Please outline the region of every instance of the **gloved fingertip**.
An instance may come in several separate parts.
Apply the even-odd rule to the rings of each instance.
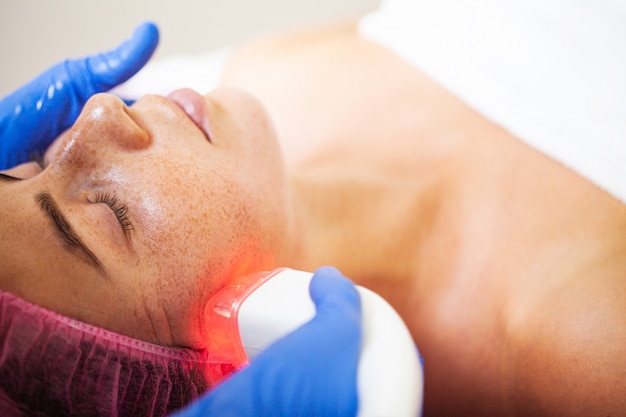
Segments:
[[[159,41],[159,32],[157,26],[152,22],[145,22],[136,27],[131,37],[115,48],[107,52],[91,56],[84,59],[86,63],[86,70],[81,64],[82,60],[76,60],[69,69],[71,72],[69,77],[77,84],[82,75],[85,79],[80,89],[87,97],[98,92],[106,91],[126,81],[138,72],[149,60],[155,51]],[[91,76],[85,76],[85,71]]]
[[[153,52],[158,44],[159,40],[159,31],[157,26],[154,22],[146,21],[136,27],[131,38],[136,40],[145,47]]]
[[[155,51],[159,41],[159,30],[155,23],[147,21],[136,27],[131,37],[119,47],[119,54],[122,59],[133,69],[133,73],[145,65]]]
[[[331,276],[345,278],[340,271],[336,268],[332,266],[322,266],[317,269],[314,274],[316,275],[323,276]]]
[[[310,285],[310,296],[318,308],[322,305],[337,304],[346,305],[360,310],[360,297],[354,283],[344,276],[334,267],[325,266],[317,269],[312,278]]]

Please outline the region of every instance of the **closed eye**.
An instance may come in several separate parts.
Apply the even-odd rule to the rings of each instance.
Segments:
[[[120,225],[122,230],[128,239],[130,233],[134,228],[129,215],[128,205],[114,194],[110,192],[98,192],[90,203],[99,203],[106,204],[112,210]]]

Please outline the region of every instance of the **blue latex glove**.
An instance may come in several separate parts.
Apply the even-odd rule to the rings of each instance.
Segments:
[[[316,315],[312,320],[275,343],[257,357],[250,365],[228,379],[175,416],[180,417],[217,416],[222,417],[282,417],[305,416],[328,417],[332,416],[351,417],[356,416],[358,405],[356,374],[361,343],[361,302],[355,286],[334,268],[326,267],[319,269],[313,276],[310,287],[310,294],[316,306]]]
[[[22,87],[0,101],[0,169],[6,169],[42,155],[50,143],[61,133],[73,124],[89,97],[97,93],[107,91],[128,79],[143,67],[158,45],[158,29],[153,23],[144,23],[135,30],[133,36],[111,51],[79,59],[67,60],[50,68],[28,84]]]

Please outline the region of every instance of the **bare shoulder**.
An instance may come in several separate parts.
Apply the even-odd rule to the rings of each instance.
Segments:
[[[543,292],[543,296],[526,306],[524,325],[515,329],[511,379],[511,392],[517,415],[555,415],[554,410],[559,410],[558,415],[577,416],[606,415],[626,415],[626,319],[626,257],[622,256],[604,260],[579,273],[557,286]]]
[[[426,374],[426,386],[431,390],[425,404],[446,415],[464,415],[463,410],[483,406],[475,415],[566,416],[626,415],[626,237],[626,206],[575,173],[515,140],[487,141],[484,159],[478,159],[476,180],[465,172],[461,184],[475,191],[453,206],[471,208],[454,217],[462,219],[457,228],[457,248],[462,255],[450,278],[440,272],[429,281],[435,290],[424,295],[420,305],[433,306],[415,318],[419,331],[416,338],[431,372]],[[457,390],[455,404],[448,397],[452,386]],[[448,264],[455,262],[448,251]],[[463,235],[466,226],[473,226]]]
[[[526,186],[529,194],[521,193],[531,204],[523,207],[529,222],[523,223],[524,214],[520,212],[516,217],[525,226],[518,236],[526,244],[518,250],[525,255],[524,262],[518,262],[517,274],[513,283],[515,301],[513,309],[508,311],[507,336],[511,367],[508,373],[509,393],[517,415],[556,415],[571,416],[626,415],[626,291],[626,206],[585,179],[543,156],[527,159],[531,166],[522,181],[533,181]],[[542,180],[532,176],[532,171],[541,176]]]

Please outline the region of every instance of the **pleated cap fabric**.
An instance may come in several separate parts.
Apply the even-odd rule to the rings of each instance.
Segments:
[[[211,387],[211,375],[222,365],[210,363],[208,352],[160,346],[137,340],[77,321],[28,302],[8,292],[0,291],[0,416],[164,416],[184,406]]]

